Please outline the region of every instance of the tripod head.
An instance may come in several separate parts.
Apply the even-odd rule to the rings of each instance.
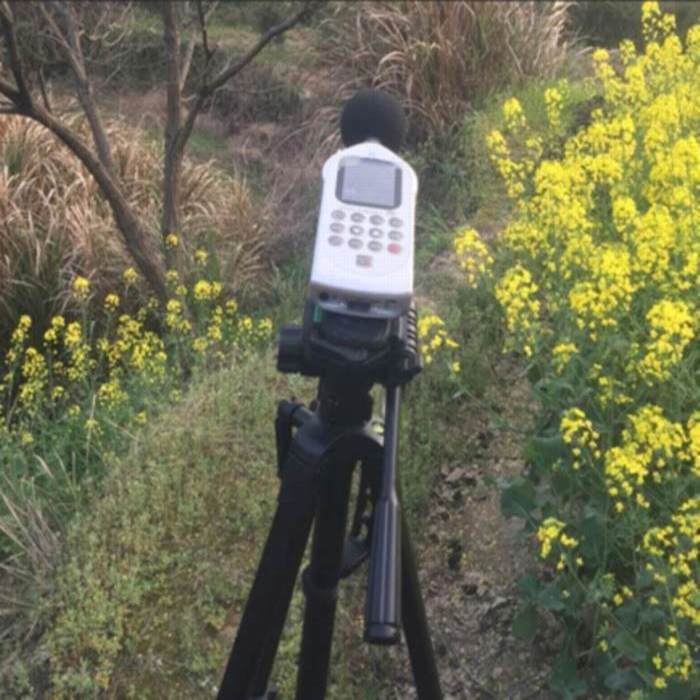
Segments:
[[[336,374],[363,380],[372,384],[378,383],[387,386],[399,386],[411,380],[422,369],[422,361],[417,348],[416,321],[415,308],[411,307],[406,314],[392,319],[362,317],[326,310],[310,301],[306,301],[303,326],[283,326],[279,336],[277,366],[279,371],[285,373],[299,373],[305,376],[320,377]]]

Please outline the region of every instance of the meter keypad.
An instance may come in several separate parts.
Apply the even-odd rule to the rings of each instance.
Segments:
[[[379,259],[384,255],[394,256],[400,254],[404,248],[396,242],[403,239],[405,234],[398,229],[403,227],[404,221],[397,217],[386,218],[377,214],[369,215],[349,208],[343,209],[338,208],[331,211],[331,218],[335,220],[329,225],[329,234],[327,241],[332,247],[339,247],[345,244],[353,250],[358,251],[365,247],[364,241],[359,237],[366,233],[365,227],[358,224],[368,222],[373,226],[367,231],[371,240],[366,243],[366,250],[372,254],[359,254],[354,257],[356,266],[364,268],[373,268],[375,256]],[[348,227],[343,222],[347,219],[354,223]],[[389,239],[388,245],[383,244],[382,239]]]

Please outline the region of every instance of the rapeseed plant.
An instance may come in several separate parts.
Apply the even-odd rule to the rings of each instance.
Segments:
[[[567,91],[564,83],[543,93],[549,130],[535,134],[515,98],[503,104],[504,131],[494,130],[486,140],[490,155],[514,204],[514,218],[490,253],[481,251],[477,235],[459,233],[454,244],[473,261],[463,266],[468,284],[490,289],[501,307],[507,348],[525,355],[541,409],[540,430],[528,447],[539,498],[520,498],[540,547],[540,557],[553,565],[552,583],[525,586],[527,614],[544,607],[558,616],[566,635],[552,683],[572,697],[614,689],[635,698],[691,697],[700,685],[700,563],[700,420],[697,408],[700,403],[700,218],[700,26],[691,27],[684,42],[675,33],[673,16],[649,1],[642,8],[644,47],[639,53],[629,41],[621,46],[622,67],[615,70],[603,48],[593,53],[595,77],[603,96],[603,106],[593,110],[589,124],[562,143],[562,117]],[[536,156],[535,140],[549,145],[548,157]],[[522,480],[510,487],[509,498],[517,498]]]

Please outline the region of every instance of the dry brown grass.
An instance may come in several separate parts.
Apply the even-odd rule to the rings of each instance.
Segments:
[[[398,97],[411,113],[414,134],[419,137],[431,131],[444,129],[460,123],[473,101],[501,88],[532,77],[547,77],[557,72],[566,58],[572,44],[566,29],[570,2],[481,2],[470,0],[447,2],[429,2],[405,0],[401,2],[340,3],[334,16],[326,21],[321,32],[322,40],[321,54],[329,66],[339,67],[339,72],[347,78],[340,89],[341,97],[350,94],[360,87],[373,87],[385,89]]]
[[[93,179],[79,161],[38,124],[19,117],[0,118],[0,330],[14,322],[20,313],[29,313],[40,324],[42,318],[63,310],[70,300],[69,284],[77,273],[90,279],[97,294],[121,289],[123,269],[134,266],[123,245],[110,210]],[[184,162],[182,188],[182,262],[186,273],[193,268],[192,256],[196,247],[207,247],[219,260],[221,281],[233,292],[260,281],[266,267],[264,251],[268,230],[268,215],[254,204],[244,180],[223,174],[210,163]],[[115,163],[129,201],[148,230],[153,248],[160,250],[161,180],[161,155],[159,145],[146,141],[138,131],[113,121],[108,128]],[[72,123],[89,140],[84,124]]]

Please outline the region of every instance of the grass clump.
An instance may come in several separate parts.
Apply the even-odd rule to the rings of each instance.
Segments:
[[[344,88],[348,91],[368,85],[386,90],[398,97],[408,109],[414,138],[422,139],[430,133],[446,131],[460,123],[465,112],[486,95],[494,91],[530,78],[553,76],[563,64],[571,47],[566,31],[569,2],[523,3],[473,2],[462,0],[458,2],[370,2],[339,8],[337,14],[324,24],[321,53],[330,66],[340,66],[345,75],[354,76]]]
[[[490,252],[472,229],[462,231],[454,243],[468,279],[496,302],[507,349],[521,354],[539,409],[526,453],[530,469],[505,487],[502,498],[503,513],[521,517],[538,548],[544,576],[528,575],[519,582],[524,600],[513,631],[531,641],[546,619],[557,620],[560,651],[551,676],[552,687],[567,697],[622,693],[639,700],[691,697],[699,679],[697,660],[700,651],[697,543],[700,450],[697,280],[700,240],[693,212],[697,210],[693,171],[699,161],[697,100],[691,88],[700,58],[700,26],[689,29],[685,44],[676,36],[673,16],[661,12],[656,2],[642,5],[644,50],[638,54],[630,40],[620,46],[623,68],[616,74],[607,51],[600,49],[593,56],[604,100],[585,127],[566,137],[564,119],[567,90],[550,88],[542,95],[547,124],[543,132],[532,128],[518,99],[510,98],[503,103],[504,128],[488,133],[489,152],[513,203],[513,219]]]

